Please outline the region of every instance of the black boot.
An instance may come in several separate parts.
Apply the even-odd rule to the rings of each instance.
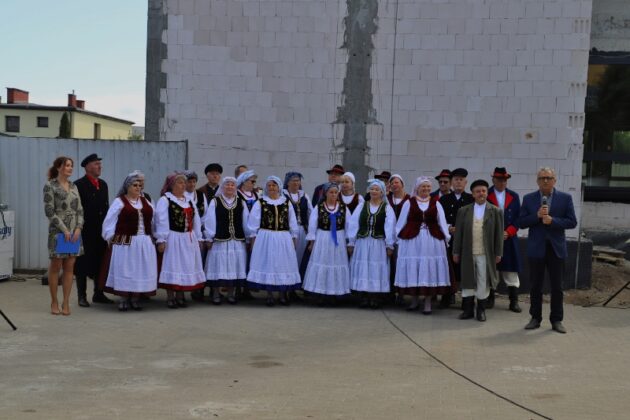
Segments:
[[[476,319],[481,322],[485,322],[486,320],[485,309],[487,301],[487,299],[482,300],[478,299],[477,300],[477,301]]]
[[[490,289],[490,292],[488,297],[485,301],[485,309],[491,309],[494,307],[495,303],[495,291],[494,289]]]
[[[450,293],[446,293],[448,294],[443,294],[440,301],[439,308],[444,309],[448,308],[453,303],[454,295]]]
[[[514,286],[513,286],[508,287],[508,288],[510,304],[509,305],[509,310],[516,313],[521,313],[522,311],[518,303],[518,288]]]
[[[463,312],[459,315],[459,319],[465,320],[474,318],[474,297],[464,297],[462,300],[462,306]]]

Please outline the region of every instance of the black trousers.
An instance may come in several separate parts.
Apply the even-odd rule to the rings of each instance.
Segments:
[[[86,296],[87,290],[87,276],[79,275],[75,275],[78,295],[79,297]],[[94,294],[98,294],[103,292],[99,290],[98,289],[98,281],[94,279]]]
[[[546,242],[545,258],[529,258],[530,270],[530,283],[531,287],[530,294],[530,312],[531,317],[540,321],[542,320],[542,292],[546,269],[549,274],[551,293],[551,305],[550,319],[551,323],[563,320],[563,293],[562,289],[564,266],[565,260],[557,256],[554,251],[551,243]]]

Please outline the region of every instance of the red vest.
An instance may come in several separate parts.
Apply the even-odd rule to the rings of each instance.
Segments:
[[[419,207],[416,197],[411,197],[409,200],[409,211],[406,224],[399,234],[399,238],[404,239],[411,239],[416,237],[419,233],[423,223],[427,226],[430,234],[435,238],[441,240],[445,239],[444,235],[441,230],[439,225],[436,201],[430,200],[428,209],[426,211],[422,211]]]
[[[119,215],[115,230],[114,238],[112,242],[118,244],[129,244],[130,242],[131,236],[136,236],[138,233],[139,213],[142,213],[145,235],[151,235],[152,233],[151,226],[153,214],[153,209],[144,197],[140,197],[142,205],[142,209],[138,209],[134,208],[125,196],[119,196],[124,205]]]

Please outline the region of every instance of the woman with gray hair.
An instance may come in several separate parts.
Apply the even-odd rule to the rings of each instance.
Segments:
[[[116,199],[112,203],[103,222],[102,236],[111,249],[111,257],[105,287],[105,291],[121,296],[118,307],[119,311],[127,311],[129,307],[137,311],[141,310],[139,299],[141,294],[155,294],[157,287],[157,259],[155,247],[152,240],[153,207],[141,194],[140,174],[133,172],[126,177]]]
[[[351,217],[348,232],[349,243],[348,248],[351,255],[350,268],[351,290],[361,293],[361,300],[360,307],[365,308],[369,306],[374,309],[380,308],[380,295],[390,291],[390,265],[389,258],[394,252],[396,215],[386,199],[386,187],[382,180],[370,179],[368,185],[369,201],[359,204]]]

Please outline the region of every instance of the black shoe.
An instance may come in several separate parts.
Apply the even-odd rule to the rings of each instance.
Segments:
[[[464,320],[471,319],[475,317],[474,310],[474,297],[464,297],[462,301],[462,306],[463,312],[459,315],[458,319]]]
[[[290,304],[288,299],[284,296],[283,296],[279,298],[279,301],[280,305],[285,306],[289,306]]]
[[[370,305],[370,303],[368,299],[366,298],[362,298],[359,305],[359,308],[363,308],[361,309],[368,308]]]
[[[93,303],[97,303],[110,304],[114,303],[114,301],[110,299],[102,293],[98,293],[93,295],[92,300]]]
[[[541,324],[541,321],[534,318],[531,318],[527,325],[524,328],[527,330],[531,330],[539,328]]]
[[[495,291],[494,289],[490,289],[490,292],[488,297],[485,301],[485,309],[490,309],[494,308],[495,302]]]
[[[173,309],[178,309],[177,301],[174,299],[170,299],[172,300],[167,300],[167,304],[168,308]]]
[[[370,301],[370,308],[373,309],[380,309],[380,302],[377,300],[375,299]]]
[[[187,308],[188,306],[187,301],[185,299],[179,300],[180,299],[176,300],[176,303],[179,308]]]
[[[513,286],[509,286],[508,289],[510,302],[509,306],[509,310],[516,313],[521,313],[522,311],[518,303],[518,291],[517,287]]]
[[[142,311],[143,309],[143,308],[139,303],[138,301],[131,301],[129,305],[134,311]]]
[[[126,312],[128,309],[128,305],[127,301],[120,301],[118,305],[118,310],[122,312]]]
[[[237,299],[233,296],[228,296],[227,298],[227,302],[231,305],[233,305],[237,304]]]
[[[87,296],[79,296],[78,299],[78,305],[81,307],[90,307],[90,305],[86,297]]]
[[[242,300],[254,300],[254,296],[253,296],[248,288],[243,288],[242,292],[240,294],[239,299]]]
[[[293,291],[289,292],[289,293],[288,297],[290,302],[302,302],[303,300],[296,292],[294,289]]]
[[[420,303],[416,302],[411,304],[407,307],[406,306],[406,311],[410,311],[409,312],[413,311],[418,310],[419,306],[419,304]]]
[[[476,319],[481,322],[486,322],[485,307],[486,300],[479,300],[478,298],[477,303]]]
[[[446,295],[442,295],[442,297],[440,301],[439,306],[441,309],[445,309],[449,307],[454,301],[455,296],[451,294],[444,294]]]
[[[561,321],[556,321],[558,322],[552,322],[552,330],[562,334],[566,334],[567,332],[566,328],[563,325]]]
[[[221,296],[219,295],[212,298],[212,304],[215,305],[221,305],[222,301]]]
[[[268,297],[266,300],[266,306],[270,307],[274,307],[275,305],[275,299],[272,297]]]
[[[201,290],[195,290],[191,292],[191,299],[195,301],[203,301],[204,299],[203,289],[199,289]]]

